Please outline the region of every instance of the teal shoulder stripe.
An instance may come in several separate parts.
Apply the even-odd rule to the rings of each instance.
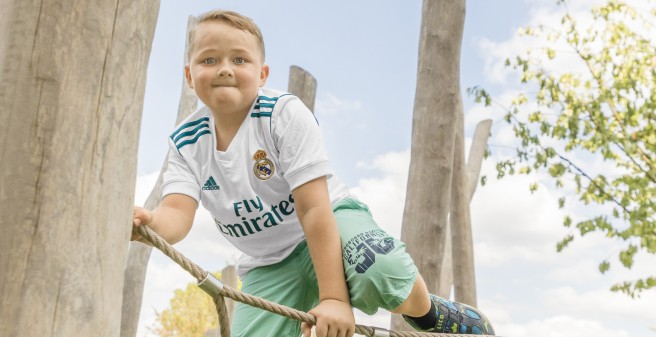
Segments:
[[[278,97],[258,96],[252,112],[250,116],[255,118],[264,117],[271,117],[274,108],[277,102],[281,97],[286,96],[291,94],[284,94]]]
[[[176,144],[176,147],[178,151],[183,147],[190,144],[196,143],[200,136],[207,134],[211,134],[209,130],[205,130],[200,132],[192,139],[184,141],[178,144]]]
[[[209,117],[204,117],[197,120],[186,123],[180,126],[176,131],[171,134],[170,138],[173,139],[177,136],[177,134],[181,132],[184,129],[193,126],[209,121]]]
[[[272,115],[272,113],[270,112],[254,112],[249,116],[258,118],[261,117],[271,117]]]
[[[175,143],[176,142],[182,138],[188,136],[192,135],[199,131],[201,129],[205,128],[209,129],[209,125],[206,123],[204,123],[197,126],[197,127],[192,130],[180,133],[173,139]]]
[[[258,96],[258,101],[263,101],[261,100],[269,101],[273,101],[274,103],[280,98],[278,97],[272,97],[262,96]]]
[[[275,104],[276,103],[270,104],[272,103],[268,103],[260,102],[259,106],[262,108],[274,108]]]

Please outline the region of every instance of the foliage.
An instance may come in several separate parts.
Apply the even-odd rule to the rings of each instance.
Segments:
[[[151,331],[161,337],[203,337],[208,329],[218,329],[218,317],[216,311],[216,307],[211,296],[207,294],[194,283],[189,283],[185,289],[176,289],[174,297],[170,300],[170,306],[157,315],[156,323],[151,329]],[[221,279],[221,272],[214,273],[217,278]]]
[[[559,252],[577,237],[600,231],[608,238],[620,242],[622,248],[618,259],[624,267],[631,268],[638,252],[656,253],[656,114],[656,47],[652,40],[656,10],[632,7],[618,0],[610,0],[591,10],[592,24],[577,20],[566,11],[557,29],[542,26],[525,28],[523,32],[527,39],[539,39],[547,45],[506,60],[506,66],[518,71],[520,83],[526,92],[517,95],[505,109],[505,120],[510,124],[519,143],[515,157],[497,162],[497,171],[499,178],[511,174],[527,174],[537,171],[548,173],[551,182],[563,192],[558,204],[563,209],[574,204],[585,204],[586,215],[567,215],[562,224],[574,230],[556,246]],[[633,297],[647,289],[656,287],[656,277],[614,284],[611,289],[623,292]],[[477,86],[468,90],[475,100],[488,106],[494,102],[490,94]],[[599,269],[602,274],[611,267],[611,261],[600,262]],[[566,7],[568,2],[560,0],[559,4]],[[539,186],[533,183],[531,191]]]

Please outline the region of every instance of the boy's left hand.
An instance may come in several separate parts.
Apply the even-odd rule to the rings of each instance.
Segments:
[[[316,317],[316,326],[315,331],[317,337],[352,337],[355,331],[355,319],[350,304],[338,300],[328,299],[322,301],[308,312]],[[304,322],[301,325],[303,337],[311,337],[311,325]]]

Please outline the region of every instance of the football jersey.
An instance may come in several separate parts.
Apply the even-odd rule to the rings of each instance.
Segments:
[[[326,155],[320,129],[312,112],[295,96],[283,92],[262,88],[250,111],[225,152],[216,150],[216,139],[213,113],[204,106],[184,120],[169,137],[170,150],[162,188],[163,196],[174,193],[185,194],[200,202],[211,214],[217,229],[229,241],[243,253],[238,262],[238,272],[242,275],[252,268],[277,263],[287,257],[305,237],[296,213],[292,193],[295,188],[316,178],[326,176],[331,204],[349,196],[349,191],[334,175]]]

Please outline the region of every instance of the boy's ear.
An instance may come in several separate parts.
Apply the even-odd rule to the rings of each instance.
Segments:
[[[193,83],[190,72],[190,68],[189,65],[186,65],[185,68],[185,78],[189,87],[193,89],[194,88]]]
[[[260,87],[264,86],[269,75],[269,66],[265,64],[263,65],[262,66],[260,76]]]

